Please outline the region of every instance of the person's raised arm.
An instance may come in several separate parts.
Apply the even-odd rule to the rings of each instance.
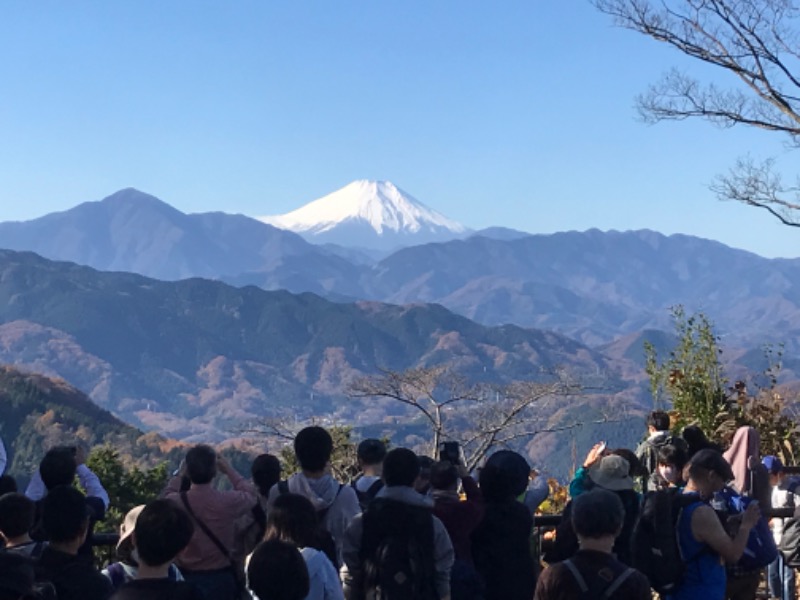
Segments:
[[[109,508],[110,502],[109,496],[98,476],[84,463],[87,457],[86,449],[79,445],[76,453],[75,460],[77,465],[76,472],[82,488],[85,490],[87,497],[95,497],[100,499],[103,503],[106,510]]]
[[[8,460],[6,449],[2,439],[0,437],[0,476],[4,473],[7,466]]]
[[[46,488],[42,480],[38,467],[37,469],[33,474],[29,483],[25,491],[25,496],[34,501],[35,502],[45,497],[47,492]]]
[[[242,476],[232,467],[228,461],[221,456],[217,456],[217,469],[228,478],[234,490],[232,493],[227,494],[228,499],[232,506],[233,510],[243,513],[250,510],[257,502],[257,493],[251,482]]]
[[[470,474],[468,469],[462,464],[457,466],[458,474],[462,484],[463,490],[466,496],[467,501],[474,502],[483,502],[483,497],[479,487]]]
[[[587,470],[602,458],[606,449],[606,442],[599,442],[592,447],[588,453],[581,467],[576,472],[572,480],[569,485],[569,493],[570,497],[575,497],[586,491]]]

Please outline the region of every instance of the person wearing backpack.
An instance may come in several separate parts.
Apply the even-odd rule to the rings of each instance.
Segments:
[[[632,473],[635,469],[630,467],[629,461],[617,454],[608,454],[589,464],[585,463],[583,490],[601,488],[613,492],[619,497],[625,510],[623,527],[615,542],[614,552],[623,563],[632,565],[631,540],[640,510],[640,498],[633,488],[634,484]],[[565,506],[564,517],[557,528],[555,542],[544,558],[550,563],[563,561],[571,557],[578,549],[578,541],[571,522],[572,500]],[[594,447],[589,456],[596,458],[602,455],[595,452]]]
[[[688,480],[682,493],[689,496],[681,510],[677,512],[675,526],[680,555],[683,559],[682,573],[668,596],[670,600],[723,600],[726,596],[727,577],[724,563],[735,564],[744,552],[750,532],[757,523],[761,515],[757,502],[750,503],[742,515],[740,525],[734,537],[729,535],[714,510],[707,502],[734,477],[731,467],[721,454],[713,450],[708,449],[697,452],[691,459],[686,469]],[[662,563],[660,568],[674,570],[675,565]],[[658,493],[671,493],[667,490]]]
[[[722,455],[731,466],[734,477],[731,485],[721,491],[719,505],[723,498],[725,507],[721,514],[727,513],[728,519],[734,527],[745,505],[753,500],[757,501],[760,509],[768,514],[771,508],[771,498],[772,494],[767,469],[760,461],[760,435],[754,427],[744,426],[736,430],[729,448]],[[739,562],[728,566],[728,580],[726,597],[730,600],[754,600],[764,567],[775,559],[777,551],[766,521],[762,520],[757,526],[752,542]],[[770,556],[762,558],[764,548],[770,551]]]
[[[341,567],[344,534],[349,524],[360,511],[357,495],[353,488],[338,481],[327,471],[333,449],[333,441],[330,435],[324,428],[317,426],[310,426],[301,430],[294,439],[294,452],[302,471],[273,486],[269,493],[267,513],[279,495],[290,493],[300,494],[309,499],[315,507],[321,527],[331,534],[336,548],[336,564]]]
[[[647,472],[642,478],[642,490],[647,491],[653,491],[658,488],[649,478],[657,472],[658,462],[658,450],[664,446],[672,445],[686,452],[688,448],[686,442],[681,438],[670,433],[670,417],[666,412],[657,410],[650,413],[647,420],[648,437],[640,443],[635,452],[642,466]]]
[[[450,600],[450,574],[454,558],[453,546],[443,523],[432,514],[433,500],[419,494],[413,486],[420,469],[416,454],[402,447],[387,452],[383,468],[383,477],[385,485],[364,513],[355,517],[345,533],[342,576],[345,598],[351,600]]]
[[[473,560],[478,571],[485,581],[485,600],[530,600],[535,590],[538,562],[533,554],[531,540],[533,528],[533,517],[529,509],[518,499],[524,494],[529,481],[530,467],[527,460],[519,453],[508,450],[500,450],[491,455],[480,472],[479,483],[485,502],[484,517],[471,536]]]
[[[622,502],[613,492],[598,488],[579,496],[574,500],[571,518],[581,548],[569,559],[546,568],[538,579],[534,600],[571,600],[584,598],[595,600],[651,600],[651,588],[646,576],[616,559],[612,552],[616,538],[622,530],[625,514]]]
[[[377,494],[384,485],[381,478],[383,462],[387,452],[385,443],[378,439],[365,439],[358,444],[357,451],[357,457],[360,473],[352,480],[351,485],[356,492],[361,510],[365,510],[369,503]]]
[[[793,600],[795,596],[795,574],[793,565],[788,564],[782,552],[786,550],[791,562],[792,550],[799,551],[800,539],[796,535],[800,530],[794,516],[796,508],[800,506],[800,500],[796,492],[798,485],[797,481],[789,479],[784,470],[782,462],[778,457],[770,455],[762,458],[762,463],[768,470],[772,487],[772,506],[776,509],[783,509],[790,514],[786,518],[774,515],[770,521],[770,525],[776,544],[781,551],[775,561],[768,566],[767,579],[771,597],[783,600]]]

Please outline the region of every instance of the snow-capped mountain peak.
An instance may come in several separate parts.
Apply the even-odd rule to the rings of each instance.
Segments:
[[[390,182],[385,181],[357,180],[338,190],[285,215],[262,217],[258,218],[263,222],[302,234],[312,241],[329,242],[370,247],[385,247],[451,239],[468,231],[465,227],[428,207]]]

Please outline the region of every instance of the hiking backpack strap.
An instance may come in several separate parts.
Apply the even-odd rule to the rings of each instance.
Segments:
[[[368,498],[371,499],[375,497],[380,490],[384,487],[384,482],[380,479],[378,479],[372,483],[369,488],[365,492]]]
[[[341,492],[344,487],[344,484],[340,483],[335,496],[331,503],[327,506],[317,511],[318,521],[321,525],[323,521],[324,521],[328,514],[331,508],[338,498]]]
[[[578,584],[582,594],[586,594],[589,589],[587,585],[585,580],[580,572],[571,559],[567,559],[563,563],[571,573]]]
[[[31,550],[30,558],[34,560],[38,560],[41,556],[45,547],[46,547],[46,542],[42,541],[37,541],[33,547],[32,552]]]
[[[636,572],[635,569],[628,567],[613,580],[605,589],[599,597],[605,600],[609,600],[616,591],[621,587],[628,578]],[[562,562],[574,577],[583,595],[589,594],[590,590],[585,579],[577,567],[571,559]]]
[[[224,544],[219,539],[208,527],[205,523],[198,518],[189,503],[187,493],[181,491],[180,496],[182,501],[187,511],[194,521],[204,533],[207,537],[218,549],[225,558],[231,562],[231,565],[235,565],[231,557],[230,552]]]
[[[635,573],[635,570],[632,568],[628,568],[616,578],[605,591],[602,597],[607,600],[620,588],[629,577]]]

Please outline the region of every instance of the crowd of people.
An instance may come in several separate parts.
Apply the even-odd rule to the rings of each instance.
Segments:
[[[693,426],[674,436],[667,414],[656,410],[648,418],[648,436],[635,451],[595,444],[569,484],[570,497],[559,526],[542,543],[534,533],[534,514],[550,490],[520,453],[501,449],[490,456],[473,477],[458,457],[446,452],[438,463],[404,448],[387,449],[383,440],[366,439],[357,446],[359,475],[351,481],[337,481],[330,472],[333,439],[323,427],[312,426],[299,431],[293,445],[299,471],[284,479],[279,459],[266,453],[253,460],[250,479],[241,475],[209,445],[192,446],[158,498],[131,510],[122,521],[115,561],[98,570],[92,551],[92,530],[111,507],[103,484],[87,466],[81,448],[56,447],[47,452],[23,494],[6,475],[0,481],[0,599],[117,600],[304,600],[547,600],[583,598],[649,600],[655,591],[668,600],[753,600],[768,558],[767,580],[773,598],[794,599],[794,570],[774,544],[792,535],[784,521],[794,518],[794,485],[777,457],[758,457],[758,433],[742,427],[724,453]],[[749,552],[759,527],[772,513],[772,548]],[[659,554],[658,568],[648,569],[647,558]]]

